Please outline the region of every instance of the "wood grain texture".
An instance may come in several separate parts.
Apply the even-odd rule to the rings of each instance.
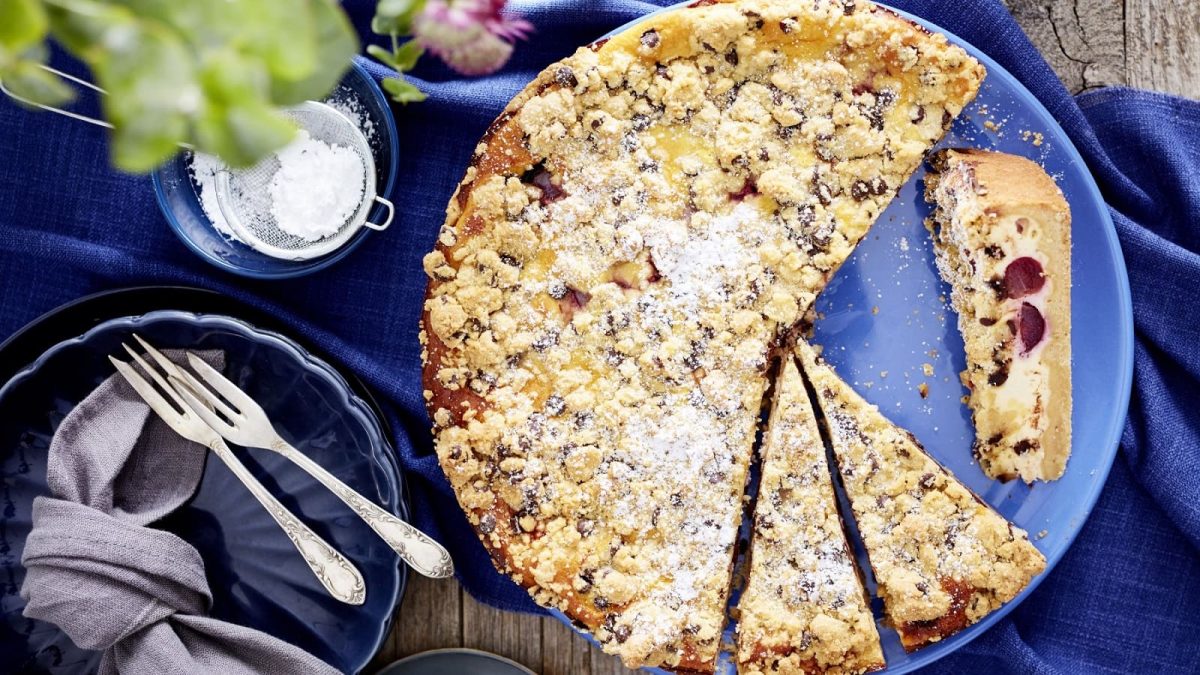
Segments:
[[[1005,0],[1006,5],[1030,38],[1066,85],[1073,93],[1097,87],[1126,83],[1125,34],[1123,26],[1124,0]]]
[[[465,647],[499,654],[544,675],[612,675],[632,672],[622,667],[618,658],[605,654],[578,636],[571,629],[554,619],[506,612],[489,607],[474,600],[453,580],[432,580],[412,574],[405,598],[395,618],[396,624],[379,652],[364,672],[372,673],[403,657],[429,650],[452,647]]]
[[[536,672],[541,670],[543,653],[542,634],[543,617],[506,612],[481,604],[463,593],[462,599],[463,611],[463,646],[495,653],[525,665]]]
[[[1003,0],[1027,34],[1072,93],[1109,85],[1127,85],[1200,99],[1200,0]]]
[[[462,592],[457,582],[452,579],[432,580],[413,573],[409,577],[409,583],[400,609],[395,616],[391,634],[365,672],[374,672],[391,662],[403,657],[432,649],[463,645]]]
[[[1200,98],[1200,0],[1003,0],[1019,23],[1072,93],[1109,85],[1127,85]],[[501,612],[474,601],[452,580],[435,581],[412,575],[409,588],[391,635],[366,672],[371,673],[401,657],[430,649],[466,646],[499,653],[545,675],[612,675],[631,672],[554,619]]]
[[[1200,98],[1200,0],[1125,0],[1126,15],[1125,19],[1126,35],[1127,75],[1129,85]]]

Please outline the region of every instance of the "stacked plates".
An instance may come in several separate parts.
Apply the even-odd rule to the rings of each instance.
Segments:
[[[51,344],[0,389],[0,655],[19,672],[79,673],[96,669],[100,654],[79,649],[55,626],[23,618],[21,551],[30,527],[33,498],[46,493],[46,456],[55,428],[72,408],[113,371],[105,355],[117,353],[133,331],[162,348],[219,349],[227,356],[226,374],[258,401],[295,446],[359,492],[404,518],[407,512],[399,471],[376,413],[336,370],[287,338],[226,315],[170,310],[101,320],[96,316],[169,296],[174,306],[214,301],[212,295],[194,291],[142,290],[91,299],[44,318],[0,347],[0,361],[11,363],[17,352],[30,350],[38,338],[79,328],[79,335]],[[209,461],[194,499],[155,526],[186,539],[201,553],[214,599],[211,616],[261,630],[306,649],[345,673],[363,669],[382,643],[406,581],[406,570],[389,547],[329,491],[281,456],[262,450],[238,450],[238,455],[272,493],[359,568],[369,590],[362,608],[341,604],[324,591],[278,526],[221,462]]]

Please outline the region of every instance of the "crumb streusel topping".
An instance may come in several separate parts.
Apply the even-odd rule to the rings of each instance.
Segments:
[[[426,391],[437,453],[461,505],[497,564],[543,604],[560,609],[630,666],[657,665],[683,670],[711,671],[719,648],[742,496],[766,380],[769,349],[778,332],[795,322],[978,87],[984,71],[959,48],[863,0],[740,0],[702,4],[653,18],[547,68],[507,109],[480,144],[425,267],[431,281],[422,324]]]
[[[738,603],[739,620],[737,626],[738,670],[745,675],[824,673],[857,674],[883,668],[885,664],[874,619],[840,517],[825,450],[805,385],[792,357],[787,354],[775,383],[774,401],[762,447],[761,477],[753,521],[754,525],[747,585]]]
[[[949,636],[978,621],[1020,593],[1045,566],[1045,557],[1029,542],[1027,534],[1004,519],[928,455],[912,434],[892,424],[872,405],[864,400],[818,357],[813,347],[801,341],[796,346],[804,372],[814,389],[827,426],[837,464],[890,623],[896,628],[907,651]]]
[[[1063,474],[1071,448],[1070,292],[1071,280],[1070,209],[1053,179],[1036,163],[1017,156],[974,150],[948,150],[938,153],[926,178],[926,199],[936,207],[929,223],[941,277],[952,286],[951,298],[965,346],[968,364],[962,380],[969,389],[976,434],[974,453],[986,475],[1006,481],[1020,476],[1025,481],[1056,479]]]

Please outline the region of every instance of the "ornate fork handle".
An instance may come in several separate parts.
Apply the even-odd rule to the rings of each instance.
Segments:
[[[450,555],[443,547],[424,533],[362,496],[305,455],[278,437],[272,444],[271,448],[296,464],[336,495],[362,519],[417,572],[432,578],[443,578],[453,575],[454,569]]]
[[[249,490],[283,530],[323,586],[335,598],[350,605],[361,605],[365,600],[365,583],[360,573],[353,564],[282,505],[274,496],[269,493],[232,452],[222,439],[216,439],[208,446]]]

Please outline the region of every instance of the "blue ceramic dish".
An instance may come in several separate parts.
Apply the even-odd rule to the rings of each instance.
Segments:
[[[322,257],[303,261],[281,260],[264,255],[239,242],[225,237],[214,228],[201,206],[194,182],[190,175],[190,153],[180,153],[153,173],[152,179],[159,206],[172,229],[187,247],[203,259],[221,269],[244,276],[262,279],[278,279],[296,277],[312,273],[342,260],[372,234],[378,237],[388,235],[363,228],[342,247]],[[373,152],[376,171],[377,193],[385,198],[391,193],[397,172],[399,152],[398,135],[387,98],[365,68],[356,61],[327,101],[353,101],[374,127],[368,136]],[[376,204],[367,216],[369,222],[383,222],[387,215],[384,207]]]
[[[433,650],[416,654],[402,659],[382,669],[376,675],[534,675],[531,670],[509,659],[482,651],[465,648],[450,648]]]
[[[82,336],[58,344],[0,388],[0,650],[5,671],[65,673],[90,672],[97,666],[99,654],[78,649],[55,626],[23,618],[19,591],[24,575],[20,559],[34,497],[46,493],[45,456],[56,426],[75,405],[113,371],[105,356],[117,353],[133,331],[162,348],[220,349],[226,353],[226,374],[258,401],[292,444],[368,498],[404,518],[408,513],[398,468],[376,417],[333,368],[307,354],[291,340],[228,317],[164,311],[104,322]],[[364,606],[350,607],[328,597],[278,526],[220,461],[209,461],[194,499],[155,526],[183,537],[201,553],[214,597],[212,616],[261,630],[306,649],[344,672],[357,672],[367,664],[384,639],[408,575],[395,553],[330,492],[284,458],[265,450],[237,450],[251,471],[290,509],[356,564],[366,580],[367,596]]]
[[[1073,452],[1063,478],[1029,487],[1020,481],[1001,483],[987,479],[972,459],[973,428],[958,375],[966,365],[956,317],[945,304],[950,290],[939,278],[924,221],[931,210],[922,197],[924,166],[915,173],[817,301],[816,342],[825,347],[825,356],[856,389],[896,423],[914,432],[933,456],[1009,520],[1026,530],[1047,561],[1047,569],[1018,597],[977,624],[948,639],[908,654],[901,648],[897,634],[878,620],[889,673],[906,673],[936,661],[983,633],[1026,598],[1050,573],[1079,532],[1097,500],[1115,456],[1128,407],[1133,363],[1132,309],[1127,274],[1112,221],[1097,186],[1077,150],[1043,105],[1008,72],[978,49],[928,21],[897,10],[900,15],[949,38],[985,65],[988,76],[975,101],[965,109],[938,147],[976,147],[1026,156],[1038,162],[1054,177],[1071,206],[1073,246],[1072,260]],[[866,557],[857,561],[868,577],[868,591],[875,591]],[[734,667],[725,653],[717,672],[732,673]],[[928,398],[917,393],[920,383],[928,384]],[[615,30],[611,35],[642,22],[644,18]],[[924,363],[932,367],[933,375],[924,375]]]

